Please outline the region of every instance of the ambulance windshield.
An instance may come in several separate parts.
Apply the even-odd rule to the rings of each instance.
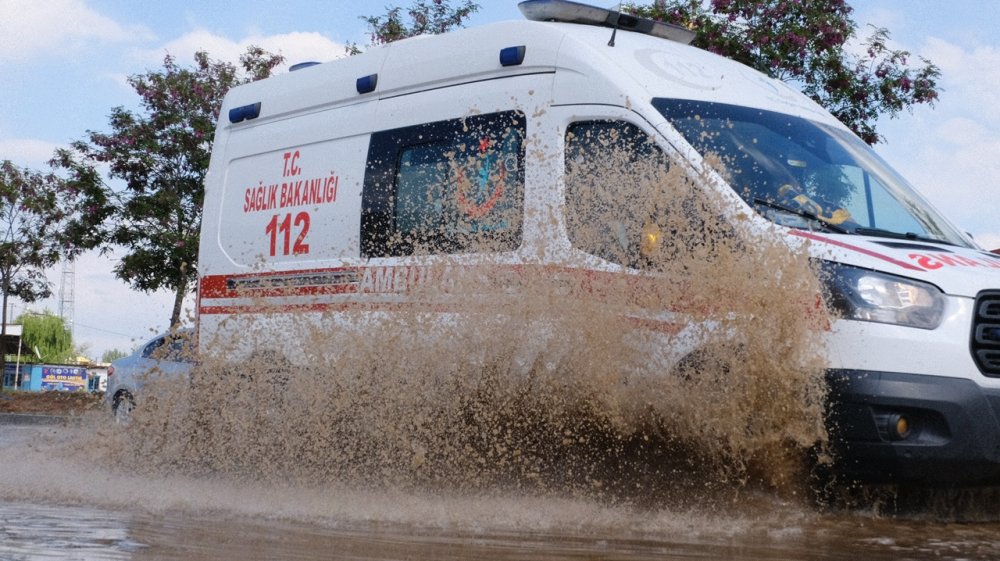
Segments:
[[[779,224],[791,227],[826,230],[831,232],[939,242],[969,247],[967,241],[861,140],[845,130],[790,115],[740,106],[696,101],[656,98],[652,103],[700,154],[717,156],[733,189],[762,215]]]

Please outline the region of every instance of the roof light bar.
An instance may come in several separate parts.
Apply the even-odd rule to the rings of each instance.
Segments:
[[[261,105],[260,101],[255,103],[233,108],[229,110],[229,119],[231,123],[235,124],[243,121],[257,118],[260,113]]]
[[[680,26],[625,14],[616,11],[565,0],[525,0],[518,3],[519,9],[527,19],[535,21],[550,21],[602,26],[641,33],[686,44],[690,43],[696,35],[692,31]]]
[[[522,45],[518,46],[514,46],[501,49],[499,56],[500,64],[505,67],[510,66],[516,66],[522,64],[525,56],[526,46]]]

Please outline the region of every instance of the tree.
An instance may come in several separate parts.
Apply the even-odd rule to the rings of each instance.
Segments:
[[[101,363],[109,363],[120,358],[128,357],[128,353],[127,353],[116,348],[107,350],[102,354],[101,359]]]
[[[50,287],[44,271],[55,264],[63,253],[59,231],[59,227],[66,215],[58,187],[60,183],[55,177],[15,166],[9,161],[3,161],[0,165],[0,292],[2,296],[2,307],[0,313],[0,368],[2,370],[7,351],[4,347],[6,332],[8,299],[13,296],[25,302],[33,302],[51,295]]]
[[[882,140],[876,129],[876,120],[883,115],[894,117],[901,111],[923,103],[931,104],[938,99],[937,80],[941,73],[934,64],[921,57],[919,67],[909,67],[910,52],[888,48],[889,32],[883,28],[875,28],[863,42],[864,55],[852,55],[844,46],[856,35],[857,25],[851,18],[853,10],[844,0],[712,0],[706,3],[701,0],[658,0],[650,6],[629,5],[627,9],[635,14],[685,26],[695,31],[694,45],[741,62],[773,77],[791,83],[828,110],[870,145]]]
[[[176,295],[169,324],[179,325],[184,297],[196,286],[198,241],[204,192],[204,178],[207,171],[216,124],[225,92],[234,86],[267,77],[284,58],[252,46],[240,58],[241,69],[230,63],[211,60],[206,52],[196,52],[194,68],[180,67],[172,56],[166,55],[162,69],[129,77],[129,83],[140,97],[141,112],[118,107],[110,112],[110,133],[88,131],[88,140],[74,142],[71,149],[57,151],[54,163],[68,172],[68,182],[93,210],[72,224],[78,242],[108,250],[114,246],[124,247],[126,254],[114,269],[116,276],[142,292],[169,289]],[[98,165],[107,165],[109,178],[124,180],[124,189],[116,191],[109,186],[97,171]]]
[[[406,10],[408,22],[404,21],[401,7],[387,8],[387,13],[383,16],[365,16],[360,18],[369,25],[369,46],[376,46],[419,35],[444,33],[457,27],[462,26],[467,18],[479,10],[480,6],[471,0],[463,0],[460,7],[452,8],[449,0],[418,0]],[[348,46],[348,54],[357,54],[362,51],[354,44]]]
[[[22,325],[23,332],[22,338],[25,348],[33,350],[36,348],[42,362],[51,363],[67,363],[74,357],[72,334],[61,317],[46,311],[40,314],[28,313],[19,316],[17,322]]]

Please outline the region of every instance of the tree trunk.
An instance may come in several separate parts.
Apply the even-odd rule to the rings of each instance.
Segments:
[[[184,299],[187,293],[187,283],[185,282],[176,288],[174,304],[170,320],[170,330],[180,327],[181,322],[180,318]]]
[[[7,306],[8,300],[7,287],[4,285],[2,297],[2,312],[0,312],[0,390],[4,386],[6,370],[6,350],[5,346],[7,317]]]

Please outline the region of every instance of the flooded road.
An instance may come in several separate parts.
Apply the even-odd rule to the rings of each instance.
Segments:
[[[956,523],[917,513],[904,519],[867,510],[823,512],[816,507],[763,492],[748,491],[692,497],[682,505],[665,504],[641,508],[586,499],[504,493],[411,493],[293,485],[250,485],[218,478],[150,476],[92,465],[72,444],[86,438],[87,427],[27,427],[0,425],[0,560],[77,559],[81,560],[144,559],[382,559],[444,560],[727,559],[731,560],[936,559],[1000,559],[1000,525],[994,522]]]
[[[140,504],[126,512],[78,506],[0,502],[0,559],[59,559],[106,560],[183,559],[194,560],[245,559],[496,560],[567,560],[724,559],[728,560],[941,559],[996,559],[1000,554],[1000,527],[994,524],[964,525],[875,520],[865,516],[771,515],[770,524],[761,523],[741,528],[746,520],[727,520],[724,516],[703,522],[717,527],[667,528],[641,536],[623,536],[606,529],[576,530],[567,528],[557,532],[497,532],[486,528],[476,532],[451,532],[445,529],[405,527],[356,521],[344,527],[333,521],[322,524],[232,515],[228,513],[144,512]],[[652,519],[677,516],[668,512],[648,513]],[[729,522],[737,526],[726,531],[722,526]]]

